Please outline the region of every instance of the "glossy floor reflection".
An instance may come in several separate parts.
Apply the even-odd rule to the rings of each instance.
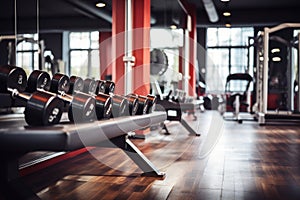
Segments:
[[[161,170],[166,172],[166,178],[162,180],[157,178],[140,176],[141,172],[135,165],[124,153],[117,149],[101,148],[92,149],[93,154],[85,153],[24,177],[24,179],[42,199],[172,199],[211,199],[215,200],[222,199],[300,199],[300,126],[286,126],[282,125],[266,126],[260,126],[255,122],[248,121],[241,124],[230,121],[224,121],[218,113],[211,111],[207,111],[203,113],[197,113],[198,121],[189,121],[190,125],[202,135],[200,137],[192,136],[181,126],[175,122],[167,124],[171,134],[167,135],[154,131],[144,140],[136,139],[131,141]]]

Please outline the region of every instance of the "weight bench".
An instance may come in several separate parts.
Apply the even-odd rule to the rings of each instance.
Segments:
[[[195,104],[191,103],[182,103],[174,102],[166,100],[162,100],[158,99],[156,103],[156,110],[159,111],[166,111],[167,115],[167,120],[174,121],[179,121],[182,125],[189,133],[193,135],[199,136],[202,134],[197,133],[186,121],[186,120],[182,118],[182,112],[186,112],[195,109]],[[165,124],[163,124],[163,129],[167,132],[165,133],[170,134]]]
[[[140,129],[162,122],[167,119],[166,112],[152,112],[154,113],[143,115],[126,117],[122,117],[106,120],[80,124],[62,123],[54,126],[44,127],[30,127],[26,126],[23,116],[16,118],[9,118],[9,114],[0,120],[0,158],[1,162],[0,169],[1,193],[9,199],[39,199],[39,197],[20,180],[19,171],[19,166],[18,161],[20,157],[27,153],[35,151],[51,151],[56,152],[67,151],[71,151],[88,146],[109,147],[116,147],[122,149],[135,163],[143,172],[143,176],[164,177],[165,173],[159,171],[127,137],[127,132]]]

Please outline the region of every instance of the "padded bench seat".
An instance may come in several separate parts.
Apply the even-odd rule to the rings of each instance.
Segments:
[[[160,172],[155,167],[138,149],[127,137],[128,132],[148,127],[155,124],[165,121],[167,117],[166,112],[153,112],[153,113],[145,115],[121,117],[113,119],[80,124],[73,124],[66,121],[54,126],[44,127],[28,127],[25,122],[23,117],[16,117],[8,115],[0,118],[0,159],[1,163],[0,170],[1,192],[9,199],[25,199],[29,198],[38,199],[38,197],[22,183],[20,181],[18,159],[23,155],[29,152],[38,151],[70,151],[82,148],[86,146],[106,146],[108,142],[114,146],[121,149],[143,170],[144,175],[151,176],[163,177],[164,173]]]

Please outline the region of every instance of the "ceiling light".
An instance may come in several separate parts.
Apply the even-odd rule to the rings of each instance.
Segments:
[[[231,13],[229,12],[223,12],[223,16],[227,17],[231,16]]]
[[[279,48],[275,48],[271,50],[271,53],[279,53],[280,51],[280,49]]]
[[[106,6],[106,4],[102,2],[100,2],[96,4],[96,8],[97,7],[101,8]]]
[[[207,13],[208,17],[210,21],[210,22],[214,23],[218,21],[219,19],[218,14],[216,10],[216,8],[212,0],[202,0],[203,2],[204,7]]]
[[[228,29],[229,27],[230,29],[231,25],[230,23],[226,23],[225,25]]]
[[[220,0],[223,2],[229,2],[231,0]]]
[[[169,27],[173,30],[177,29],[177,26],[173,24],[174,25],[172,25]]]
[[[273,57],[272,60],[274,62],[280,62],[281,60],[281,58],[279,57]]]

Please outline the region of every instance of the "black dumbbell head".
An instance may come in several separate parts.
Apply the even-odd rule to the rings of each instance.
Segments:
[[[26,88],[27,82],[27,77],[26,73],[22,68],[14,66],[6,65],[2,66],[0,66],[0,92],[7,92],[9,88],[10,89],[16,89],[20,92],[24,92]]]
[[[97,86],[97,82],[95,80],[88,78],[84,80],[84,85],[83,92],[89,94],[96,94]]]
[[[29,125],[36,126],[44,126],[51,125],[59,123],[60,120],[62,115],[63,109],[64,104],[62,100],[57,97],[47,93],[43,92],[34,92],[30,97],[28,100],[26,105],[24,115],[25,113],[25,120]]]
[[[115,83],[111,81],[105,81],[104,86],[105,90],[104,93],[107,94],[113,93],[115,89]]]
[[[70,85],[70,80],[68,76],[63,74],[57,73],[52,77],[51,81],[50,90],[50,92],[56,93],[60,93],[62,92],[67,93],[69,91]]]
[[[84,122],[93,121],[95,118],[95,98],[89,95],[82,93],[75,93],[74,95],[73,93],[73,98],[70,104],[68,115],[70,121],[79,122]]]
[[[138,106],[137,110],[136,115],[141,115],[146,114],[149,109],[150,103],[150,99],[144,96],[139,95],[132,93],[130,94],[129,95],[129,96],[133,96],[137,98],[138,100]]]
[[[109,95],[103,94],[97,94],[99,95],[95,96],[96,104],[96,115],[98,120],[105,119],[109,119],[111,115],[112,111],[112,99]]]
[[[104,93],[105,95],[105,81],[101,80],[97,80],[96,83],[96,90],[95,94],[99,94]]]
[[[156,103],[157,101],[157,97],[153,95],[148,94],[147,97],[149,100],[149,106],[147,111],[146,112],[147,114],[152,113],[152,112],[155,108]]]
[[[128,116],[129,114],[129,104],[127,99],[126,98],[119,95],[113,95],[112,98],[112,117]]]
[[[126,97],[128,101],[129,105],[129,111],[130,115],[136,115],[138,110],[139,104],[137,96],[129,95],[126,96]]]
[[[71,76],[70,79],[70,87],[68,93],[68,94],[72,94],[76,92],[82,92],[84,87],[84,82],[82,78],[77,76]]]
[[[50,89],[50,76],[47,72],[39,70],[35,70],[29,75],[27,83],[26,91],[31,93],[35,91],[37,91],[37,89],[43,89],[47,91]]]

